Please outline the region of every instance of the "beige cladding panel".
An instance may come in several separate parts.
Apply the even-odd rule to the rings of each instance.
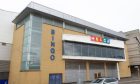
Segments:
[[[49,73],[62,73],[63,75],[63,81],[64,79],[65,63],[65,62],[62,58],[62,30],[63,32],[62,28],[56,27],[49,25],[45,24],[43,25],[42,40],[42,50],[41,54],[42,52],[41,61],[41,72],[42,84],[48,84],[49,78]],[[55,47],[53,47],[55,50],[55,55],[54,53],[55,59],[56,60],[51,60],[50,58],[51,54],[50,49],[52,48],[51,46],[52,36],[54,36]],[[55,34],[53,35],[51,34],[51,30],[55,30]]]
[[[137,48],[138,46],[138,44],[130,44],[132,45],[127,45],[128,49],[131,48],[129,49],[133,48]]]
[[[140,62],[134,61],[129,63],[131,64],[129,65],[139,65],[140,63]]]
[[[14,35],[12,51],[11,64],[9,82],[9,84],[41,84],[48,84],[49,80],[49,74],[52,73],[62,73],[63,75],[63,80],[64,82],[65,68],[65,63],[63,59],[62,58],[62,32],[66,33],[77,34],[81,34],[83,33],[76,32],[69,30],[63,30],[62,28],[56,27],[50,25],[44,24],[42,30],[42,40],[41,57],[41,67],[40,71],[27,71],[21,72],[20,69],[21,65],[22,49],[23,42],[24,30],[24,26],[15,30]],[[52,38],[52,37],[50,30],[53,29],[55,30],[55,36],[54,34],[55,40],[55,52],[55,59],[54,61],[50,60],[50,54],[51,56],[50,50],[51,46],[50,46]]]
[[[139,43],[140,39],[140,33],[138,28],[137,30],[133,30],[128,32],[126,32],[126,35],[127,39],[130,39],[126,41],[127,46],[128,48],[128,52],[130,63],[130,65],[139,65],[140,64],[139,60],[140,54],[140,47]],[[136,39],[136,37],[137,37],[137,38]]]
[[[9,83],[10,84],[40,84],[40,72],[38,71],[28,71],[22,72],[21,70],[21,66],[22,50],[23,41],[24,31],[24,26],[22,26],[22,27],[14,31],[14,36],[12,50],[11,62],[10,67]]]
[[[140,64],[140,56],[138,57],[131,57],[130,63],[133,62],[139,62]]]
[[[133,38],[131,39],[126,41],[126,44],[130,45],[128,44],[133,44],[138,43],[136,39],[137,38]]]
[[[43,24],[42,33],[42,38],[41,55],[41,67],[39,71],[33,71],[21,72],[20,70],[21,64],[22,50],[23,38],[24,32],[24,28],[23,26],[15,31],[14,34],[13,44],[12,51],[11,64],[10,71],[9,84],[48,84],[49,80],[49,74],[52,73],[62,73],[63,75],[63,82],[65,79],[65,62],[62,58],[62,34],[67,34],[82,35],[86,35],[83,33],[77,32],[61,28],[52,26],[51,25]],[[130,72],[128,67],[129,65],[128,60],[125,62],[120,63],[120,71],[121,77],[126,77],[130,76]],[[51,45],[50,45],[52,40],[51,29],[53,29],[55,30],[54,41],[56,45],[55,46],[55,60],[50,60],[50,58],[51,52],[50,54]],[[86,72],[88,73],[86,78],[89,79],[89,70]],[[87,69],[89,69],[88,64],[87,62]],[[103,72],[104,74],[104,71]]]
[[[119,62],[119,66],[120,76],[121,78],[126,77],[130,77],[131,76],[130,67],[129,61],[128,54],[127,46],[125,44],[125,53],[126,61],[122,62]]]
[[[22,27],[14,31],[14,36],[13,40],[12,53],[10,67],[9,83],[10,84],[19,84],[20,79],[20,75],[19,77],[20,74],[19,72],[20,70],[21,58],[22,48],[23,36],[24,28],[22,25]]]
[[[128,53],[129,57],[131,54],[131,56],[140,54],[140,52],[138,51],[129,51]]]
[[[136,48],[130,48],[129,47],[128,52],[134,51],[138,51],[139,49],[139,47],[134,47]]]

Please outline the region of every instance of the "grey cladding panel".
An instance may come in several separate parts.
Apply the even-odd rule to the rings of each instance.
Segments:
[[[90,70],[90,80],[95,80],[95,76],[94,78],[95,73],[101,73],[102,78],[104,75],[105,77],[104,68],[104,64],[102,63],[103,64],[95,63],[90,63],[90,68],[89,66]]]
[[[66,65],[65,69],[66,67],[65,76],[65,82],[78,82],[79,78],[80,78],[81,81],[86,81],[86,66],[84,62],[68,61],[66,61]]]

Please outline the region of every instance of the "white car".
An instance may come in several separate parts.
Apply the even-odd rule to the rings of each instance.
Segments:
[[[118,80],[115,78],[100,78],[96,79],[96,80],[91,82],[90,84],[118,84]]]

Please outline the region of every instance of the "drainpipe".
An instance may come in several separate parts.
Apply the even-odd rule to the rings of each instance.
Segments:
[[[138,37],[137,36],[133,38],[137,38],[136,39],[138,43],[139,48],[140,46],[140,41]],[[140,71],[139,66],[137,67],[138,77],[140,77]],[[140,52],[140,51],[139,50],[139,52]]]
[[[120,76],[119,65],[117,61],[117,70],[118,76],[118,80],[120,80]]]

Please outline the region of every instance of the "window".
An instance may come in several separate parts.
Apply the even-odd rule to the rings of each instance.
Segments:
[[[88,50],[90,51],[88,52],[90,57],[91,55],[92,57],[97,56],[95,54],[96,50],[95,52],[96,46],[89,45],[88,49],[89,48]]]
[[[41,42],[42,26],[42,18],[38,17],[39,16],[30,15],[30,17],[28,17],[24,20],[25,26],[24,38],[23,45],[22,57],[21,70],[34,70],[38,69],[36,70],[40,69],[40,54]]]
[[[106,79],[105,82],[108,83],[117,81],[118,80],[114,79],[109,78],[111,79]]]
[[[82,49],[81,48],[81,44],[79,43],[74,43],[73,49],[74,51],[73,50],[74,56],[81,56],[82,54],[81,53]]]
[[[64,55],[73,55],[71,56],[75,55],[73,53],[73,45],[74,47],[73,43],[67,42],[65,42],[64,45],[65,46],[63,50]]]
[[[0,43],[4,46],[6,46],[6,43],[2,43],[4,42]]]
[[[88,54],[88,45],[82,45],[82,56],[87,56]]]
[[[106,48],[107,47],[103,47],[102,50],[102,56],[106,58],[107,57],[106,53],[107,55]]]
[[[106,79],[105,81],[106,83],[110,83],[111,81],[111,79]]]
[[[101,57],[102,52],[100,46],[97,46],[96,49],[96,55],[94,56]]]
[[[85,33],[85,28],[73,25],[69,24],[66,23],[65,26],[65,28],[71,30],[79,32]]]
[[[104,46],[93,45],[84,43],[72,42],[65,41],[63,44],[63,55],[68,56],[80,56],[95,57],[100,57],[109,58],[113,58],[124,59],[124,49],[110,47]]]
[[[54,18],[48,17],[44,17],[43,19],[43,23],[55,26],[59,27],[63,27],[63,21],[52,19]]]
[[[87,34],[89,35],[93,35],[102,37],[102,34],[94,31],[92,30],[87,30]]]
[[[94,83],[102,83],[103,79],[98,79],[93,82]]]

